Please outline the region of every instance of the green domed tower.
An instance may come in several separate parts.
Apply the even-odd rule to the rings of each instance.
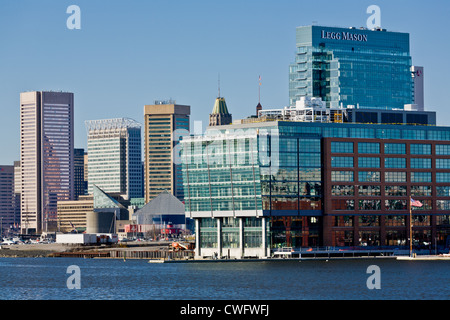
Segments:
[[[232,116],[228,111],[227,104],[226,106],[225,98],[221,97],[218,97],[215,102],[215,104],[212,112],[210,115],[209,126],[213,126],[228,125],[232,123]]]

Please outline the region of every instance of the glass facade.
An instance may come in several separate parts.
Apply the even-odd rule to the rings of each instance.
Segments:
[[[294,106],[296,101],[305,96],[314,97],[320,97],[326,102],[328,107],[338,107],[342,105],[346,108],[350,105],[366,108],[391,109],[397,108],[403,109],[405,104],[412,104],[412,79],[410,71],[411,63],[409,40],[409,34],[405,33],[348,28],[337,28],[317,26],[297,27],[296,38],[297,49],[295,62],[290,65],[289,80],[290,105]]]
[[[211,219],[217,226],[202,230],[203,222],[199,223],[200,244],[205,243],[205,249],[245,255],[246,250],[256,249],[279,250],[284,247],[300,248],[311,246],[371,246],[406,245],[409,206],[408,202],[409,196],[413,196],[425,205],[413,211],[420,215],[413,224],[430,230],[418,234],[422,240],[441,231],[441,245],[450,226],[436,225],[434,214],[448,215],[450,210],[450,171],[447,167],[447,156],[441,155],[437,158],[437,152],[444,153],[448,142],[432,140],[435,136],[446,137],[450,128],[410,126],[288,122],[262,122],[257,126],[250,124],[219,127],[214,128],[215,136],[208,131],[205,135],[184,137],[181,143],[184,188],[186,196],[186,213],[196,220]],[[428,140],[428,143],[413,143],[412,140]]]

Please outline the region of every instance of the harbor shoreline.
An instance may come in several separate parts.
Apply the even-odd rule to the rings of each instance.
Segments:
[[[146,244],[133,246],[78,246],[52,243],[52,244],[18,245],[1,246],[0,253],[0,258],[33,258],[52,257],[89,258],[104,259],[127,260],[147,260],[151,263],[190,263],[188,262],[201,263],[234,262],[261,262],[312,261],[347,260],[359,260],[368,259],[373,260],[382,259],[386,259],[402,261],[415,261],[450,260],[450,255],[417,255],[413,258],[408,255],[382,255],[371,252],[362,252],[358,255],[339,256],[330,254],[323,256],[308,256],[294,257],[282,256],[262,258],[245,258],[223,257],[220,259],[207,258],[199,259],[195,259],[192,251],[186,252],[175,252],[170,250],[166,244],[156,243],[149,245]]]

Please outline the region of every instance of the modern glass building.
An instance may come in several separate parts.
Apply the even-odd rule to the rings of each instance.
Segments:
[[[341,28],[317,26],[297,27],[296,36],[296,55],[295,62],[290,65],[289,78],[289,84],[290,106],[295,106],[296,101],[305,96],[314,97],[320,97],[326,102],[327,106],[332,108],[353,106],[363,108],[392,109],[403,109],[405,104],[413,104],[413,80],[411,74],[411,65],[409,33],[389,32],[384,29],[369,30],[364,28]]]
[[[2,240],[2,236],[6,236],[5,230],[6,232],[18,222],[16,218],[16,204],[14,188],[14,178],[15,180],[14,171],[14,166],[10,165],[2,166],[0,164],[0,240]]]
[[[450,233],[450,137],[450,128],[433,126],[342,123],[318,123],[279,121],[264,122],[212,127],[203,135],[184,137],[181,143],[186,215],[196,221],[196,256],[266,257],[283,248],[298,252],[305,248],[325,246],[348,247],[407,248],[411,222],[415,248],[434,246],[441,248],[449,245]],[[412,222],[409,217],[409,196],[425,204],[420,210],[413,209]]]
[[[83,149],[75,148],[74,151],[74,197],[76,201],[79,196],[87,194],[87,182],[85,179],[85,150]]]
[[[116,119],[110,119],[86,121],[86,126],[88,133],[88,190],[89,194],[93,194],[93,186],[95,185],[108,193],[119,193],[127,199],[134,198],[142,198],[142,192],[141,125],[134,120],[126,118],[118,118]]]

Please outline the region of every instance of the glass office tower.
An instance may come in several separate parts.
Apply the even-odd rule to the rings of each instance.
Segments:
[[[186,216],[196,220],[196,257],[220,255],[235,257],[260,257],[269,256],[281,248],[289,248],[291,253],[321,246],[375,248],[407,248],[411,223],[415,248],[428,248],[431,243],[441,249],[450,244],[450,128],[433,126],[343,123],[319,123],[275,121],[214,127],[202,135],[183,137],[182,146],[183,179],[185,191]],[[414,208],[411,220],[409,216],[409,196],[425,204],[420,208]]]
[[[126,118],[118,118],[116,119],[110,119],[86,121],[86,126],[88,133],[88,193],[92,194],[94,185],[109,193],[120,193],[125,199],[138,198],[142,198],[142,179],[141,124],[132,119]]]
[[[56,92],[47,92],[36,91],[20,93],[20,133],[21,149],[20,153],[21,171],[21,227],[23,233],[40,233],[44,231],[50,231],[56,227],[57,211],[57,201],[64,200],[73,200],[74,196],[74,114],[74,93]]]
[[[413,85],[411,74],[411,63],[409,37],[409,33],[389,32],[384,29],[369,30],[364,28],[360,29],[352,28],[338,28],[318,26],[297,27],[296,36],[296,61],[290,65],[289,80],[290,105],[295,106],[296,101],[305,96],[314,97],[321,97],[328,107],[345,107],[352,106],[362,108],[393,109],[403,109],[405,104],[413,103],[412,91]]]

